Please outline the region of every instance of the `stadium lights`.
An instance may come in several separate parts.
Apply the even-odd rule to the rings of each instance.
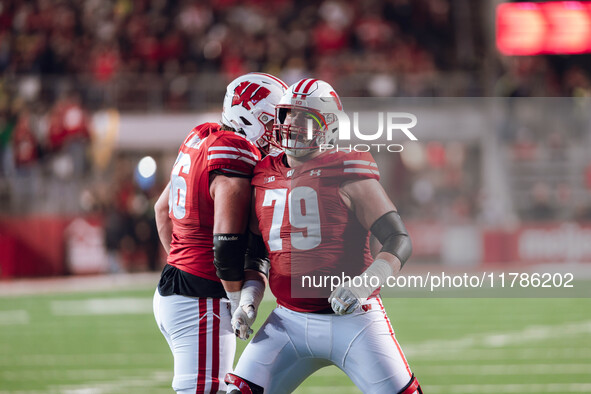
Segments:
[[[135,170],[135,178],[136,182],[140,187],[141,189],[146,190],[150,189],[155,183],[156,179],[156,175],[157,165],[155,160],[150,156],[144,156],[138,163]]]
[[[152,157],[148,156],[145,156],[139,161],[138,166],[138,171],[140,175],[144,178],[150,178],[155,174],[157,166],[155,161]]]
[[[575,54],[591,53],[591,2],[567,1],[539,3],[528,2],[520,3],[504,3],[497,6],[496,19],[496,42],[498,50],[505,55]]]

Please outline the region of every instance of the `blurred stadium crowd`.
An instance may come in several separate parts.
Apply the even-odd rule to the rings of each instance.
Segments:
[[[454,31],[451,27],[453,18],[448,0],[410,1],[406,0],[355,2],[333,1],[297,1],[290,0],[268,1],[188,1],[168,2],[163,0],[65,1],[36,0],[32,1],[3,1],[1,12],[0,70],[7,75],[74,75],[89,84],[87,95],[92,104],[100,104],[105,86],[117,81],[118,95],[125,99],[131,92],[124,91],[126,87],[132,88],[129,77],[145,82],[152,80],[167,86],[162,90],[168,105],[174,105],[170,101],[187,99],[187,80],[198,74],[217,73],[226,81],[251,70],[264,70],[278,75],[290,84],[309,74],[335,83],[354,75],[368,78],[342,94],[347,95],[433,95],[432,77],[438,72],[470,68],[475,69],[479,53],[474,52],[459,58],[454,48]],[[393,77],[414,74],[412,80],[399,86]],[[477,47],[476,36],[471,46]]]
[[[344,96],[399,96],[509,95],[558,96],[577,94],[580,89],[590,89],[589,76],[582,72],[580,63],[547,57],[511,58],[501,64],[493,49],[490,37],[491,21],[485,17],[495,10],[483,2],[460,0],[416,0],[328,1],[256,0],[241,2],[230,0],[189,1],[139,0],[33,1],[5,0],[0,7],[0,70],[3,74],[3,88],[31,100],[55,99],[68,83],[58,78],[64,76],[83,93],[85,101],[93,107],[104,105],[133,106],[138,89],[137,85],[148,84],[162,98],[154,100],[166,109],[186,108],[195,93],[191,82],[199,80],[198,75],[217,74],[213,82],[221,85],[239,75],[252,70],[263,70],[278,75],[290,85],[308,74],[331,81]],[[501,78],[496,89],[493,76]],[[30,76],[27,80],[12,81],[22,76]]]
[[[219,108],[227,82],[248,71],[265,71],[279,76],[289,84],[309,75],[329,81],[343,97],[468,97],[474,96],[591,98],[590,56],[499,57],[494,48],[494,3],[463,0],[380,0],[360,1],[230,0],[186,1],[146,0],[5,0],[0,3],[0,197],[2,214],[50,213],[65,214],[98,213],[106,217],[107,248],[118,249],[158,243],[145,225],[153,219],[151,205],[166,181],[166,170],[154,184],[142,187],[131,181],[137,160],[131,153],[113,151],[101,160],[91,154],[99,144],[92,118],[109,108],[124,112],[193,112]],[[396,183],[389,186],[397,205],[412,219],[446,220],[451,222],[486,221],[488,203],[481,192],[481,146],[477,143],[431,143],[421,148],[425,163],[415,169],[400,157],[384,169]],[[574,133],[563,130],[541,135],[526,128],[500,132],[507,156],[527,178],[515,209],[519,220],[591,220],[591,160],[580,158],[571,182],[559,176],[550,182],[543,171],[531,176],[529,167],[554,168],[561,158],[568,157],[571,146],[589,142],[587,128]]]

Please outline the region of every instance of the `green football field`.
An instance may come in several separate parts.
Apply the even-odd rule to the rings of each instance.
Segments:
[[[591,393],[591,299],[509,299],[451,298],[435,299],[405,298],[384,300],[398,339],[426,393]],[[133,291],[83,292],[0,297],[0,393],[171,393],[172,356],[154,321],[151,304],[153,287]],[[305,382],[296,393],[359,393],[344,374],[333,366],[319,371]],[[271,300],[265,300],[261,308],[257,328],[275,304]],[[241,342],[238,347],[240,353],[246,344]]]

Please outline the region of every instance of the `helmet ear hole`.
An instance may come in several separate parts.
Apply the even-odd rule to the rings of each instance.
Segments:
[[[251,126],[253,124],[245,118],[246,117],[240,116],[240,118],[245,125]]]

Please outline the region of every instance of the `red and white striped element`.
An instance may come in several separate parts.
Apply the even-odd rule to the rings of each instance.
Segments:
[[[219,391],[220,381],[220,307],[221,300],[210,298],[200,298],[199,301],[198,323],[199,327],[198,343],[198,368],[196,394],[215,394]]]
[[[358,173],[380,175],[376,162],[367,161],[363,160],[347,160],[343,161],[344,169],[344,173]]]
[[[390,335],[395,344],[400,356],[403,361],[410,378],[414,377],[411,371],[410,367],[400,346],[396,339],[391,323],[388,317],[380,297],[376,297],[376,298],[388,327]]]
[[[316,89],[312,90],[313,84],[319,80],[317,79],[302,79],[297,85],[294,90],[293,98],[297,98],[298,94],[303,99],[315,90]]]
[[[240,393],[245,394],[252,394],[252,391],[250,387],[247,382],[238,376],[231,373],[227,373],[229,374],[226,374],[225,381],[227,384],[231,384],[237,387],[240,391]]]
[[[264,73],[255,72],[251,72],[250,74],[259,75],[265,76],[272,79],[277,82],[281,85],[286,89],[288,89],[288,85],[286,85],[283,81],[276,77],[270,74]]]
[[[419,394],[423,394],[422,390],[417,379],[413,376],[407,387],[399,394],[414,394],[418,393]]]
[[[187,138],[184,143],[185,146],[192,149],[198,149],[203,141],[199,136],[197,133],[192,132]]]
[[[234,147],[226,146],[213,146],[208,148],[208,153],[207,160],[223,159],[236,160],[245,162],[252,165],[252,166],[256,165],[258,158],[254,152]]]

